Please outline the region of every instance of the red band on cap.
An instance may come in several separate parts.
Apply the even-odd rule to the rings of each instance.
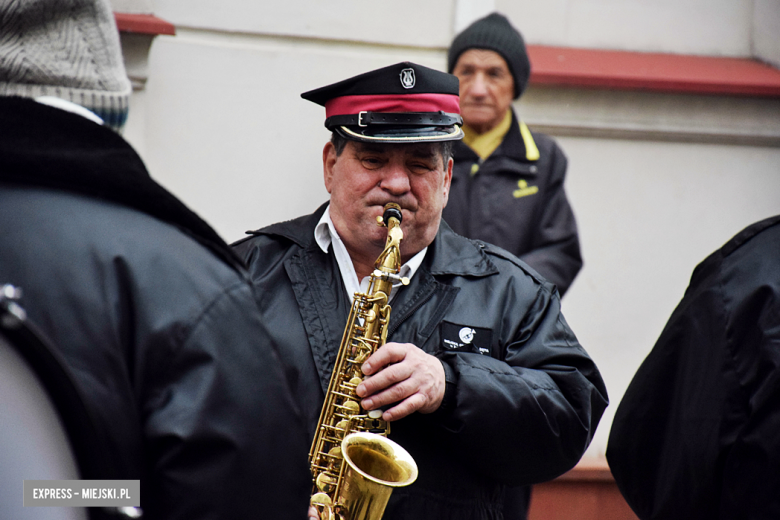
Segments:
[[[422,93],[424,94],[381,95],[357,95],[337,97],[325,102],[326,118],[331,116],[357,114],[362,111],[381,112],[441,112],[460,114],[459,103],[459,96],[451,94]]]

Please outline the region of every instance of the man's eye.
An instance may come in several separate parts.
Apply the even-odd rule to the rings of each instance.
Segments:
[[[361,162],[365,165],[369,167],[375,167],[381,164],[381,161],[376,158],[369,157],[361,159]]]
[[[410,167],[411,171],[415,173],[425,173],[433,169],[434,168],[430,165],[423,163],[417,163],[410,165]]]

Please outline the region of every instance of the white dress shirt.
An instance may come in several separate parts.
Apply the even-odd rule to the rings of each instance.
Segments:
[[[350,256],[331,219],[328,206],[314,230],[315,240],[323,252],[327,253],[330,246],[332,246],[344,284],[351,301],[353,300],[354,293],[359,291],[364,293],[368,290],[370,279],[369,275],[359,281]],[[406,277],[411,280],[421,264],[427,251],[427,246],[415,255],[400,268],[399,276]],[[393,289],[390,296],[391,301],[397,292]],[[392,287],[403,286],[398,283]]]

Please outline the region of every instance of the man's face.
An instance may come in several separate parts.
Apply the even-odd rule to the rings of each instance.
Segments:
[[[384,205],[390,202],[398,203],[402,209],[402,229],[405,237],[401,243],[402,256],[405,261],[431,243],[438,230],[443,209],[447,202],[452,172],[452,158],[444,162],[439,144],[378,144],[348,141],[341,155],[337,155],[335,147],[330,142],[325,145],[323,155],[325,187],[330,194],[330,210],[333,223],[351,255],[357,254],[373,261],[385,246],[387,229],[377,225],[376,217],[382,215]]]
[[[460,80],[460,107],[464,123],[481,135],[497,126],[503,119],[512,102],[514,95],[514,80],[506,62],[497,52],[484,49],[469,49],[460,55],[452,73]]]

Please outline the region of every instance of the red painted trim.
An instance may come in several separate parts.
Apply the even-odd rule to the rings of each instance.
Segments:
[[[780,97],[780,70],[751,59],[599,50],[541,46],[527,46],[532,65],[531,84],[540,85],[552,85],[666,92],[774,97]]]
[[[566,481],[615,482],[605,458],[598,458],[584,457],[575,467],[566,473],[558,477],[555,481]]]
[[[115,19],[120,32],[135,33],[153,35],[175,35],[175,25],[149,14],[114,13]]]
[[[383,112],[436,112],[441,111],[460,114],[459,99],[457,95],[449,94],[421,93],[422,94],[383,95],[360,95],[342,96],[326,101],[326,116],[357,114],[362,111]]]

